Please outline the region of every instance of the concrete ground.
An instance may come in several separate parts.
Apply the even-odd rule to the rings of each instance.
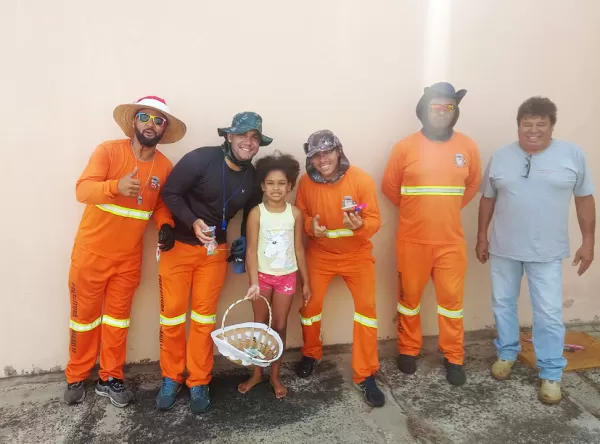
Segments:
[[[446,383],[440,355],[436,351],[436,338],[426,338],[423,355],[416,375],[406,376],[398,371],[395,364],[395,346],[392,340],[380,344],[381,370],[378,377],[387,399],[385,407],[378,409],[369,408],[352,384],[350,367],[351,357],[347,346],[329,348],[314,377],[309,380],[297,379],[293,373],[292,365],[299,352],[289,352],[284,367],[284,380],[291,390],[286,400],[276,401],[268,384],[259,385],[246,395],[239,394],[235,386],[245,378],[246,369],[232,366],[222,359],[218,360],[211,388],[214,408],[204,415],[195,417],[188,411],[188,391],[181,393],[175,407],[169,412],[156,412],[153,400],[161,381],[157,365],[138,365],[128,369],[127,381],[136,394],[136,402],[124,409],[115,408],[104,398],[96,397],[90,381],[85,401],[78,406],[67,406],[61,400],[65,386],[62,373],[0,380],[0,443],[68,443],[79,444],[102,443],[312,443],[327,444],[382,443],[430,444],[434,443],[479,444],[509,444],[534,443],[559,444],[600,443],[600,369],[565,374],[563,382],[564,399],[558,406],[545,406],[538,402],[536,371],[518,363],[509,381],[501,382],[490,379],[489,368],[495,357],[490,332],[468,334],[466,347],[468,383],[459,389]],[[600,327],[583,327],[595,336],[600,336]]]

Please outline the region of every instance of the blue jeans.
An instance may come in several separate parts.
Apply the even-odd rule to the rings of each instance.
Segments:
[[[567,363],[563,355],[565,328],[562,321],[562,260],[547,262],[522,262],[497,256],[490,255],[492,294],[492,302],[497,331],[497,337],[494,342],[498,352],[498,357],[503,360],[516,360],[520,349],[520,333],[517,309],[517,302],[524,270],[527,276],[533,312],[533,344],[536,357],[536,366],[540,369],[539,378],[560,382],[563,370]]]

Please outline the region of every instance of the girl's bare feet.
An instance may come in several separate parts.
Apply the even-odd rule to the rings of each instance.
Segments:
[[[247,393],[248,392],[256,385],[262,382],[263,382],[263,377],[261,372],[258,372],[254,371],[251,377],[246,381],[238,385],[238,391],[243,394]]]
[[[274,390],[276,398],[280,399],[284,398],[287,394],[287,389],[281,382],[279,378],[279,376],[271,376],[270,381],[271,384]]]

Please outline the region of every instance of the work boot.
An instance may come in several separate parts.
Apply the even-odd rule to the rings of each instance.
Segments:
[[[499,359],[491,366],[491,373],[494,378],[498,380],[505,380],[509,378],[512,368],[515,363],[515,360],[505,360]]]
[[[542,403],[547,404],[556,404],[560,402],[562,398],[561,389],[558,381],[553,381],[542,379],[540,388],[539,393],[539,399]]]
[[[452,385],[457,386],[462,386],[466,381],[466,374],[463,365],[454,364],[449,362],[445,357],[444,360],[444,367],[446,368],[447,374],[446,378],[448,382]]]
[[[378,387],[374,377],[372,376],[366,378],[363,382],[359,383],[355,383],[355,387],[359,390],[363,392],[365,401],[369,405],[373,407],[382,407],[385,403],[385,397],[382,391]]]
[[[397,359],[397,363],[398,369],[402,372],[406,374],[414,374],[417,368],[416,363],[416,358],[417,357],[403,354],[399,354]]]
[[[108,397],[113,405],[120,408],[126,407],[133,399],[134,395],[131,391],[125,388],[123,380],[111,377],[106,381],[99,379],[95,388],[95,393],[100,396]]]
[[[168,377],[164,377],[162,381],[162,385],[160,390],[156,398],[156,405],[158,410],[168,410],[172,408],[175,404],[177,395],[181,388],[181,384]]]
[[[206,412],[210,408],[211,404],[210,398],[209,389],[208,385],[199,385],[190,388],[190,411],[194,414],[200,414]]]
[[[305,356],[303,356],[297,365],[296,370],[297,375],[302,378],[307,378],[313,373],[315,368],[318,363],[316,359]]]
[[[64,393],[64,400],[68,405],[72,405],[83,401],[85,397],[85,392],[84,388],[83,381],[72,383],[68,383],[66,389]]]

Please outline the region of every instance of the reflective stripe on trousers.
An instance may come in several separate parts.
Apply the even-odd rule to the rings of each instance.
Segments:
[[[437,313],[442,316],[453,319],[458,319],[463,318],[463,309],[457,310],[449,310],[442,307],[438,305],[437,309]]]
[[[103,314],[102,319],[102,323],[113,327],[120,328],[129,328],[130,324],[130,319],[116,319],[112,317]]]
[[[90,331],[94,329],[100,325],[102,320],[102,316],[101,316],[91,323],[87,324],[83,324],[75,322],[71,318],[70,323],[70,329],[71,329],[78,332],[85,332]]]
[[[309,326],[316,322],[320,322],[321,320],[322,314],[318,314],[309,318],[305,318],[301,317],[301,321],[302,325]]]
[[[355,312],[354,315],[354,321],[358,323],[367,327],[373,328],[377,329],[378,325],[377,319],[367,317]]]
[[[191,319],[196,322],[200,324],[215,324],[216,322],[216,314],[210,315],[201,315],[196,312],[192,310],[191,315]]]
[[[167,316],[160,315],[160,325],[169,326],[173,326],[180,325],[185,323],[187,318],[186,314],[184,312],[184,314],[171,318],[165,317]]]
[[[415,309],[411,309],[402,305],[403,304],[398,303],[397,307],[397,311],[401,314],[409,316],[414,316],[420,313],[420,303]]]

